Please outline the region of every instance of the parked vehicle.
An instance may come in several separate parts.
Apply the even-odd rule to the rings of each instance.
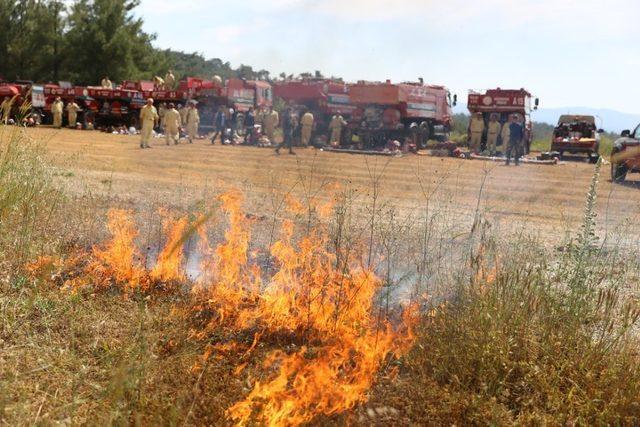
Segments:
[[[611,155],[611,178],[613,182],[619,183],[624,182],[628,173],[640,172],[640,125],[638,125],[632,133],[630,130],[624,130],[621,135],[614,143]]]
[[[586,153],[592,163],[596,163],[599,157],[600,135],[604,130],[597,130],[595,117],[588,115],[563,115],[559,118],[558,123],[553,132],[552,137],[551,151],[559,152],[561,159],[565,152],[572,154],[581,153]]]

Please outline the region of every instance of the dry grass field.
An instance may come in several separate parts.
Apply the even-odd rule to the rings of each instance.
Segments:
[[[356,191],[364,197],[370,196],[375,187],[380,197],[409,212],[424,203],[427,195],[436,194],[448,204],[452,221],[471,224],[480,199],[480,207],[489,218],[506,230],[524,226],[530,233],[539,233],[551,242],[556,242],[566,230],[579,224],[582,219],[585,195],[595,167],[580,158],[557,166],[539,165],[505,166],[499,163],[410,155],[398,158],[328,153],[310,149],[298,149],[295,156],[283,154],[277,157],[271,149],[248,147],[211,146],[208,140],[200,140],[192,145],[166,146],[163,139],[156,139],[151,150],[139,150],[138,137],[41,128],[27,131],[32,137],[46,141],[55,163],[72,172],[77,181],[97,192],[102,192],[137,203],[161,200],[172,204],[184,205],[199,199],[210,190],[234,186],[245,189],[250,200],[259,200],[275,189],[300,195],[309,190],[303,181],[311,179],[318,183],[336,184]],[[599,189],[599,227],[608,231],[636,222],[640,213],[640,187],[631,182],[624,185],[613,185],[609,179],[607,166],[604,166]],[[636,227],[627,230],[635,235]]]

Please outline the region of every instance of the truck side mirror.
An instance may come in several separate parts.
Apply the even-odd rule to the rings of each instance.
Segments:
[[[629,137],[631,133],[630,130],[623,130],[621,134],[621,137]]]
[[[534,110],[537,110],[539,106],[539,98],[535,98],[534,101]]]
[[[457,94],[454,94],[453,97],[453,106],[456,106],[457,104]]]

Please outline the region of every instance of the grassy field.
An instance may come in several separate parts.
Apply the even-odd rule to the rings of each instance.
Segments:
[[[300,150],[297,156],[276,156],[267,150],[197,144],[138,150],[135,138],[98,133],[0,128],[0,270],[0,343],[0,420],[7,424],[261,425],[588,424],[635,424],[640,422],[638,339],[640,269],[635,224],[640,196],[635,185],[615,186],[608,181],[606,168],[576,161],[563,166],[506,167],[480,162],[415,156],[392,159],[342,155]]]

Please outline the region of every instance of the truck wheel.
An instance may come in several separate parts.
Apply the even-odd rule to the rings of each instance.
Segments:
[[[628,171],[627,167],[623,164],[619,164],[611,162],[611,178],[613,182],[617,183],[621,183],[625,181],[626,175]]]
[[[593,164],[596,164],[598,161],[600,156],[599,156],[598,152],[593,152],[589,154],[589,162]]]

